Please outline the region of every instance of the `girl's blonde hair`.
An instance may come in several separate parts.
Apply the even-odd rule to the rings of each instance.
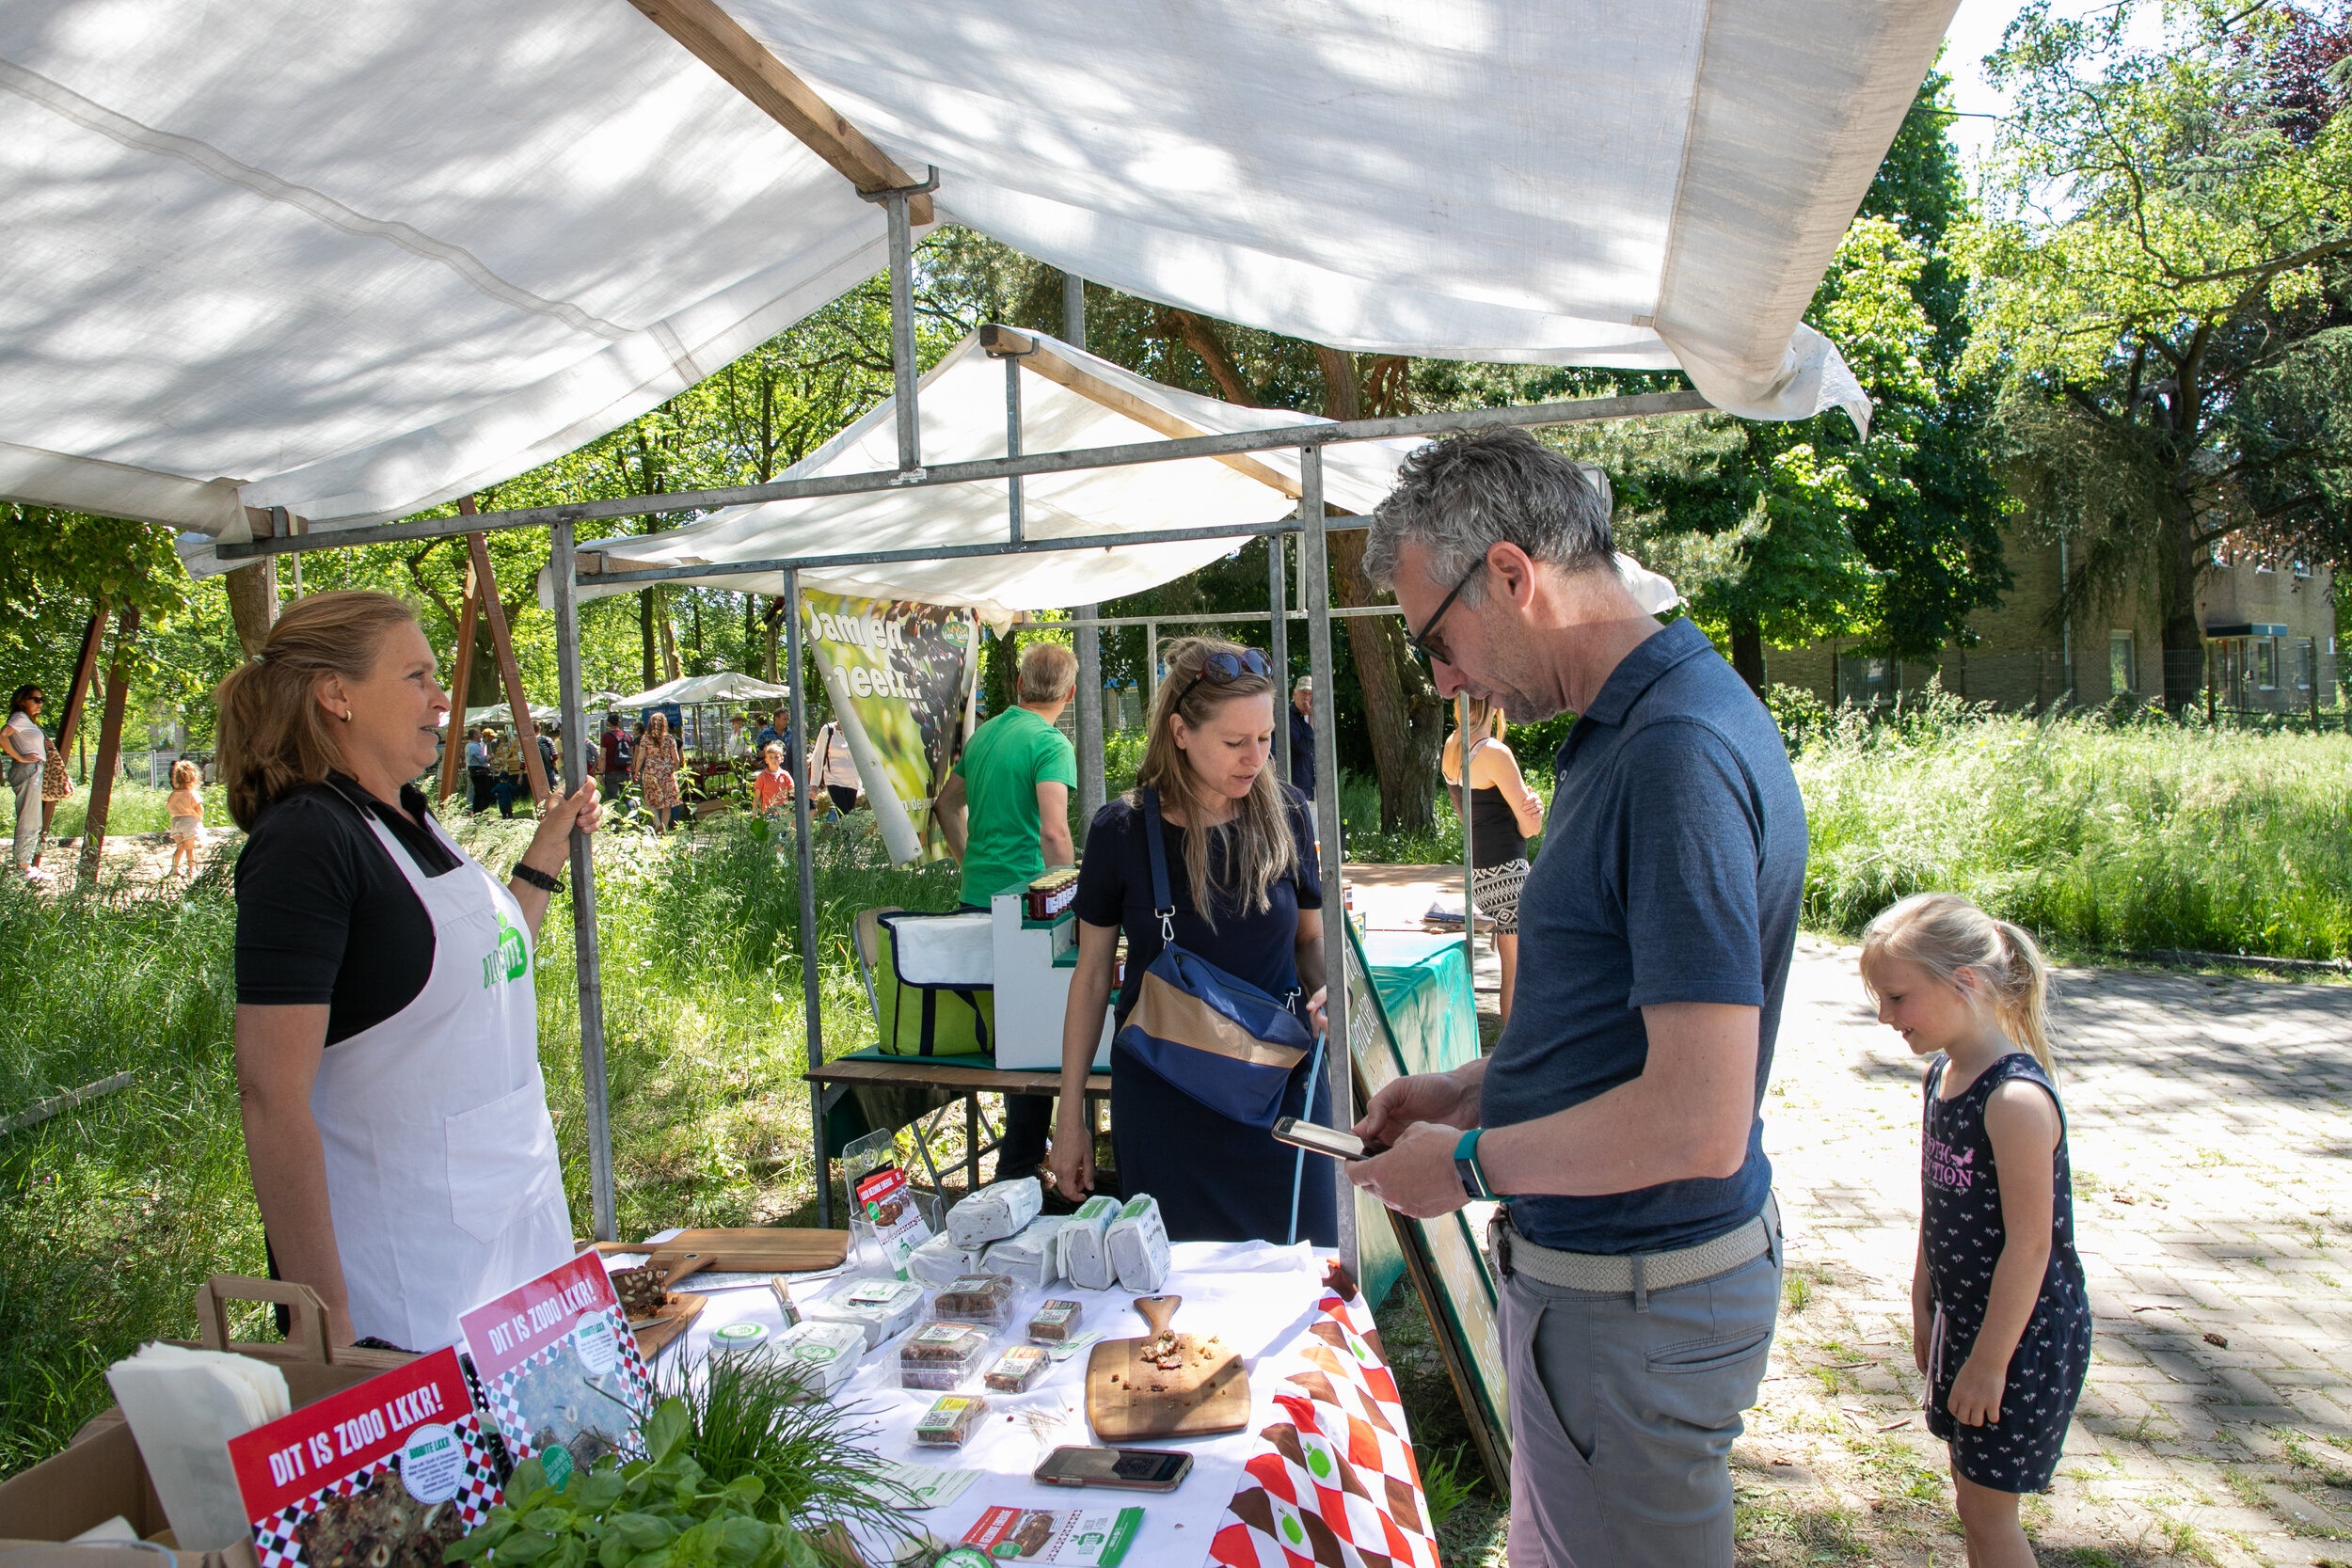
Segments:
[[[174,763],[171,773],[172,784],[175,789],[193,789],[199,787],[201,782],[200,768],[191,760],[183,759]]]
[[[1198,729],[1229,701],[1274,694],[1272,678],[1245,671],[1237,679],[1221,683],[1200,679],[1205,660],[1215,654],[1243,655],[1242,646],[1213,638],[1184,638],[1164,650],[1168,672],[1153,695],[1148,746],[1128,800],[1139,808],[1138,790],[1147,787],[1156,790],[1163,803],[1182,806],[1190,830],[1184,835],[1185,870],[1195,911],[1215,928],[1215,917],[1209,884],[1211,837],[1223,840],[1238,913],[1263,913],[1270,908],[1272,884],[1297,869],[1296,846],[1280,785],[1269,760],[1228,820],[1211,831],[1200,831],[1209,810],[1224,803],[1199,784],[1174,736],[1177,718]]]
[[[297,784],[321,783],[344,763],[326,711],[312,696],[318,680],[330,673],[355,683],[365,679],[377,664],[385,637],[396,627],[418,624],[411,606],[379,592],[344,590],[312,594],[287,606],[268,634],[260,656],[230,672],[214,692],[217,712],[217,770],[232,820],[249,832],[264,809]]]
[[[1507,721],[1501,705],[1488,700],[1465,695],[1457,699],[1466,725],[1460,725],[1448,736],[1442,751],[1440,765],[1441,773],[1450,767],[1459,771],[1466,733],[1483,738],[1502,739],[1507,732]]]
[[[1876,995],[1868,977],[1872,962],[1883,955],[1916,964],[1947,986],[1958,987],[1958,972],[1974,970],[1991,990],[1998,1021],[2009,1037],[2027,1049],[2046,1071],[2056,1076],[2048,1037],[2048,968],[2033,938],[2018,925],[1996,920],[1964,899],[1946,893],[1924,893],[1906,897],[1882,911],[1865,930],[1860,962],[1866,986]]]

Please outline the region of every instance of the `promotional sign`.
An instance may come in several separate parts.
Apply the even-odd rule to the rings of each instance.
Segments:
[[[815,592],[801,595],[806,636],[893,863],[944,857],[946,841],[931,820],[930,805],[946,779],[964,729],[977,672],[978,626],[971,611],[902,600],[875,600]]]
[[[907,1175],[895,1164],[882,1166],[854,1180],[855,1213],[866,1227],[890,1267],[903,1278],[907,1258],[931,1235],[910,1192]]]
[[[585,1469],[604,1453],[641,1454],[637,1424],[655,1403],[651,1379],[600,1258],[588,1252],[460,1316],[460,1327],[491,1415],[516,1459],[538,1456],[559,1488],[575,1468]]]
[[[1142,1526],[1144,1509],[1112,1505],[1064,1511],[1043,1511],[992,1505],[962,1538],[962,1544],[999,1560],[1073,1565],[1082,1568],[1116,1568]]]
[[[444,1349],[311,1403],[229,1440],[229,1453],[262,1568],[440,1568],[443,1549],[473,1528],[501,1498],[491,1458],[454,1349]]]

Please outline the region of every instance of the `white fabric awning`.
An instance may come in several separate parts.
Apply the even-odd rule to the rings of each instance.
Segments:
[[[514,476],[644,413],[882,267],[883,219],[848,182],[621,0],[388,0],[365,7],[292,0],[197,8],[168,0],[24,0],[0,19],[0,496],[244,538],[250,509],[282,505],[322,530],[395,518]],[[940,210],[1052,264],[1156,300],[1354,350],[1684,370],[1717,405],[1752,418],[1798,418],[1860,397],[1840,361],[1798,320],[1931,58],[1955,0],[1567,0],[1537,8],[1470,0],[1370,8],[1338,0],[1213,0],[1103,9],[1068,0],[912,0],[879,10],[801,0],[731,0],[733,13],[906,167],[940,166]]]
[[[1111,546],[1019,555],[957,557],[937,553],[1009,539],[1008,487],[999,481],[729,507],[680,530],[582,543],[603,572],[707,566],[680,582],[769,595],[785,592],[781,570],[743,570],[744,562],[830,554],[917,551],[927,559],[801,570],[803,590],[971,608],[1001,627],[1017,612],[1111,600],[1173,580],[1233,550],[1242,538]],[[1294,511],[1298,477],[1295,448],[1227,462],[1207,458],[1029,477],[1024,483],[1024,535],[1032,539],[1089,537],[1275,521]],[[1290,410],[1247,408],[1169,388],[1037,333],[1038,355],[1021,359],[1024,450],[1075,449],[1323,421]],[[1005,368],[973,336],[958,345],[921,382],[917,399],[927,454],[942,464],[1006,456]],[[1391,488],[1397,467],[1418,441],[1337,443],[1323,451],[1327,508],[1367,515]],[[889,399],[786,474],[796,479],[887,467],[895,455],[895,402]],[[1679,601],[1669,582],[1621,555],[1620,570],[1647,609],[1661,610]],[[600,598],[637,590],[582,576],[580,597]],[[545,569],[538,579],[542,604],[552,604],[552,582]]]
[[[707,703],[762,701],[786,701],[790,694],[788,686],[771,683],[741,673],[724,672],[705,675],[681,677],[635,694],[612,698],[609,705],[615,709],[634,709],[673,705],[686,706]]]

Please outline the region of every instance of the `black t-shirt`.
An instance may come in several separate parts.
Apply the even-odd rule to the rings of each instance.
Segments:
[[[1294,875],[1278,879],[1269,890],[1270,907],[1262,913],[1241,914],[1218,895],[1215,929],[1194,911],[1184,862],[1185,830],[1162,820],[1163,842],[1178,942],[1193,954],[1279,999],[1296,984],[1295,945],[1298,911],[1321,909],[1319,867],[1303,796],[1288,785],[1280,785],[1299,861]],[[1153,901],[1143,811],[1122,798],[1104,804],[1089,825],[1074,905],[1079,919],[1094,926],[1124,927],[1129,977],[1138,979],[1164,947]],[[1226,882],[1225,834],[1211,840],[1210,880],[1213,890]],[[1122,1026],[1138,987],[1122,989],[1117,1017]]]
[[[368,825],[364,813],[381,821],[427,877],[445,875],[463,864],[420,820],[429,810],[423,794],[405,784],[398,811],[376,800],[345,776],[335,774],[325,784],[299,786],[268,806],[255,824],[235,868],[237,1001],[247,1006],[329,1005],[328,1046],[388,1020],[414,1001],[429,979],[435,950],[434,927],[406,879]]]

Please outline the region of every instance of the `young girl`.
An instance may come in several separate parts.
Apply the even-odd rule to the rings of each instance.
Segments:
[[[173,788],[167,801],[169,819],[168,835],[172,845],[172,857],[167,874],[176,875],[184,870],[192,877],[196,869],[196,852],[201,831],[202,805],[200,770],[195,762],[183,759],[174,764],[171,775]]]
[[[1915,1054],[1932,1057],[1925,1077],[1922,1170],[1923,1213],[1913,1291],[1915,1360],[1929,1381],[1925,1402],[1930,1430],[1947,1443],[1971,1568],[2031,1568],[2036,1560],[2018,1521],[2019,1495],[2048,1487],[2088,1368],[2092,1329],[2082,1269],[2073,1243],[2071,1173],[2046,1037],[2046,966],[2029,935],[1948,894],[1920,894],[1879,914],[1865,933],[1860,970],[1883,1022],[1899,1032]]]
[[[764,768],[753,776],[754,804],[756,815],[781,819],[793,798],[794,781],[784,766],[782,744],[771,741],[762,750]]]

